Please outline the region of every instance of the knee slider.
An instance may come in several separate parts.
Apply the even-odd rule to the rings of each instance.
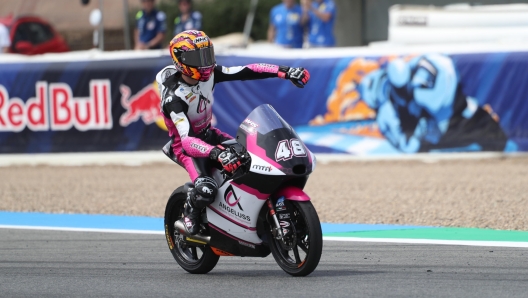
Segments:
[[[193,194],[192,199],[193,197],[193,203],[196,208],[203,208],[210,204],[214,201],[216,194],[217,194],[218,186],[215,180],[210,177],[204,176],[206,177],[200,177],[195,180],[195,186],[193,190],[192,189]]]

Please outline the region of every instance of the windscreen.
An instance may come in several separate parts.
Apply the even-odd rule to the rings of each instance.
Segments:
[[[258,156],[288,174],[292,173],[293,169],[303,169],[302,164],[307,171],[297,171],[293,174],[305,175],[311,172],[312,166],[311,152],[306,147],[302,141],[290,125],[269,105],[265,104],[254,109],[241,124],[237,133],[237,141],[246,147],[249,152]]]

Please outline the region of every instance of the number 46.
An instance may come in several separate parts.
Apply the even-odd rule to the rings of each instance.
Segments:
[[[297,139],[293,139],[289,140],[283,140],[279,141],[276,151],[275,156],[276,161],[285,160],[291,159],[294,156],[301,157],[306,156],[306,151],[301,141]]]

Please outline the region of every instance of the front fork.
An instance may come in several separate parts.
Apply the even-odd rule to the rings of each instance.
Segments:
[[[272,202],[270,198],[268,198],[266,202],[268,206],[269,209],[269,213],[272,219],[272,233],[276,240],[281,240],[284,236],[282,229],[280,225]]]

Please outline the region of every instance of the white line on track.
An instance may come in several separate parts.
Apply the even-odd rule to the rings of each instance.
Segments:
[[[505,247],[524,248],[528,248],[528,242],[499,241],[487,241],[465,240],[447,240],[425,239],[416,239],[394,238],[370,238],[348,237],[341,237],[323,236],[323,240],[330,241],[364,242],[392,243],[405,244],[422,244],[445,245],[479,246],[490,247]]]
[[[173,162],[164,155],[160,149],[153,151],[121,152],[100,152],[78,153],[48,153],[26,154],[0,154],[0,167],[15,166],[34,166],[39,165],[62,166],[109,165],[142,166],[141,165],[156,163],[172,164]],[[316,154],[317,161],[321,163],[355,161],[376,161],[399,160],[412,160],[430,163],[437,162],[441,160],[459,160],[482,159],[492,159],[522,157],[527,157],[528,153],[477,152],[470,153],[429,153],[386,155],[377,155],[361,156],[349,154]]]
[[[496,241],[475,241],[453,240],[412,239],[396,238],[370,238],[348,237],[341,237],[323,236],[324,241],[358,242],[383,243],[408,244],[419,244],[442,245],[457,245],[468,246],[491,247],[528,248],[528,242]],[[82,232],[118,233],[137,234],[163,235],[164,231],[144,230],[107,229],[85,228],[48,227],[44,226],[28,226],[6,225],[0,225],[0,228],[9,229],[45,230],[59,231]]]
[[[164,234],[164,231],[152,230],[137,230],[115,229],[109,229],[87,228],[80,228],[58,227],[36,226],[30,226],[8,225],[0,225],[0,228],[9,229],[15,229],[38,230],[45,230],[60,231],[83,232],[90,232],[111,233],[115,233],[138,234]]]

